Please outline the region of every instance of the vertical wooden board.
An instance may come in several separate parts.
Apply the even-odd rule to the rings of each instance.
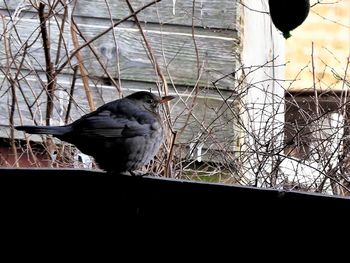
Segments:
[[[197,27],[209,28],[236,29],[237,11],[237,0],[199,0],[195,1],[191,0],[163,0],[153,6],[147,8],[138,14],[138,19],[142,22],[177,25],[192,26],[192,24]],[[102,18],[122,19],[131,13],[127,5],[125,0],[97,0],[93,1],[87,0],[78,0],[74,9],[74,15],[79,16]],[[0,9],[10,8],[11,10],[18,9],[34,11],[29,0],[25,1],[20,1],[10,0],[12,1],[0,2]],[[132,0],[130,2],[134,10],[138,10],[147,4],[153,2],[150,0]],[[59,3],[54,11],[59,13],[63,13],[63,6]],[[73,1],[69,8],[73,8]],[[47,3],[47,0],[42,2]]]

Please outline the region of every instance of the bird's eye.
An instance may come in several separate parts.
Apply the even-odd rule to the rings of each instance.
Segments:
[[[154,104],[154,100],[153,99],[149,99],[148,98],[147,103],[152,104]]]

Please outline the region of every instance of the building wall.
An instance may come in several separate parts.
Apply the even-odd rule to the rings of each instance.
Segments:
[[[339,76],[343,79],[345,72],[347,63],[350,53],[350,0],[341,0],[339,1],[320,1],[323,2],[335,2],[332,4],[318,4],[311,8],[310,13],[304,23],[292,32],[292,36],[286,42],[286,59],[287,63],[286,70],[286,79],[291,81],[287,83],[286,87],[290,90],[298,90],[313,89],[313,75],[315,79],[316,88],[322,90],[332,89],[341,90],[344,83],[339,80]],[[350,78],[350,70],[348,70],[347,77]],[[312,61],[314,62],[314,68],[313,70]],[[312,4],[317,1],[311,1]]]
[[[347,179],[342,179],[348,177],[348,143],[346,139],[349,133],[348,127],[349,123],[349,107],[342,107],[346,102],[348,94],[350,72],[348,68],[350,49],[350,0],[341,0],[337,1],[322,1],[311,8],[309,15],[304,23],[292,32],[292,36],[286,41],[286,78],[285,89],[290,93],[286,95],[286,113],[285,134],[286,143],[285,154],[297,160],[299,165],[306,164],[305,169],[288,178],[289,182],[308,185],[308,189],[314,189],[334,194],[340,194],[349,193]],[[327,180],[330,178],[336,178],[336,180]],[[316,1],[311,1],[312,6]]]

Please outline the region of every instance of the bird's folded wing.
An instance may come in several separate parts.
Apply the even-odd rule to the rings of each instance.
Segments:
[[[110,112],[106,111],[102,111],[97,114],[90,115],[83,119],[76,125],[75,129],[79,130],[79,134],[83,136],[96,138],[96,137],[119,138],[126,138],[138,136],[143,136],[149,134],[151,131],[151,125],[146,123],[141,125],[138,121],[124,118],[116,116],[111,116]]]

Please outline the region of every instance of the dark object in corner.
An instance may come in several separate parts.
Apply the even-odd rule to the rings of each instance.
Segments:
[[[291,36],[290,31],[296,28],[302,24],[308,16],[310,8],[310,0],[297,0],[289,1],[273,0],[269,0],[270,14],[272,20],[277,29],[278,29],[282,32],[285,39],[289,38]]]

